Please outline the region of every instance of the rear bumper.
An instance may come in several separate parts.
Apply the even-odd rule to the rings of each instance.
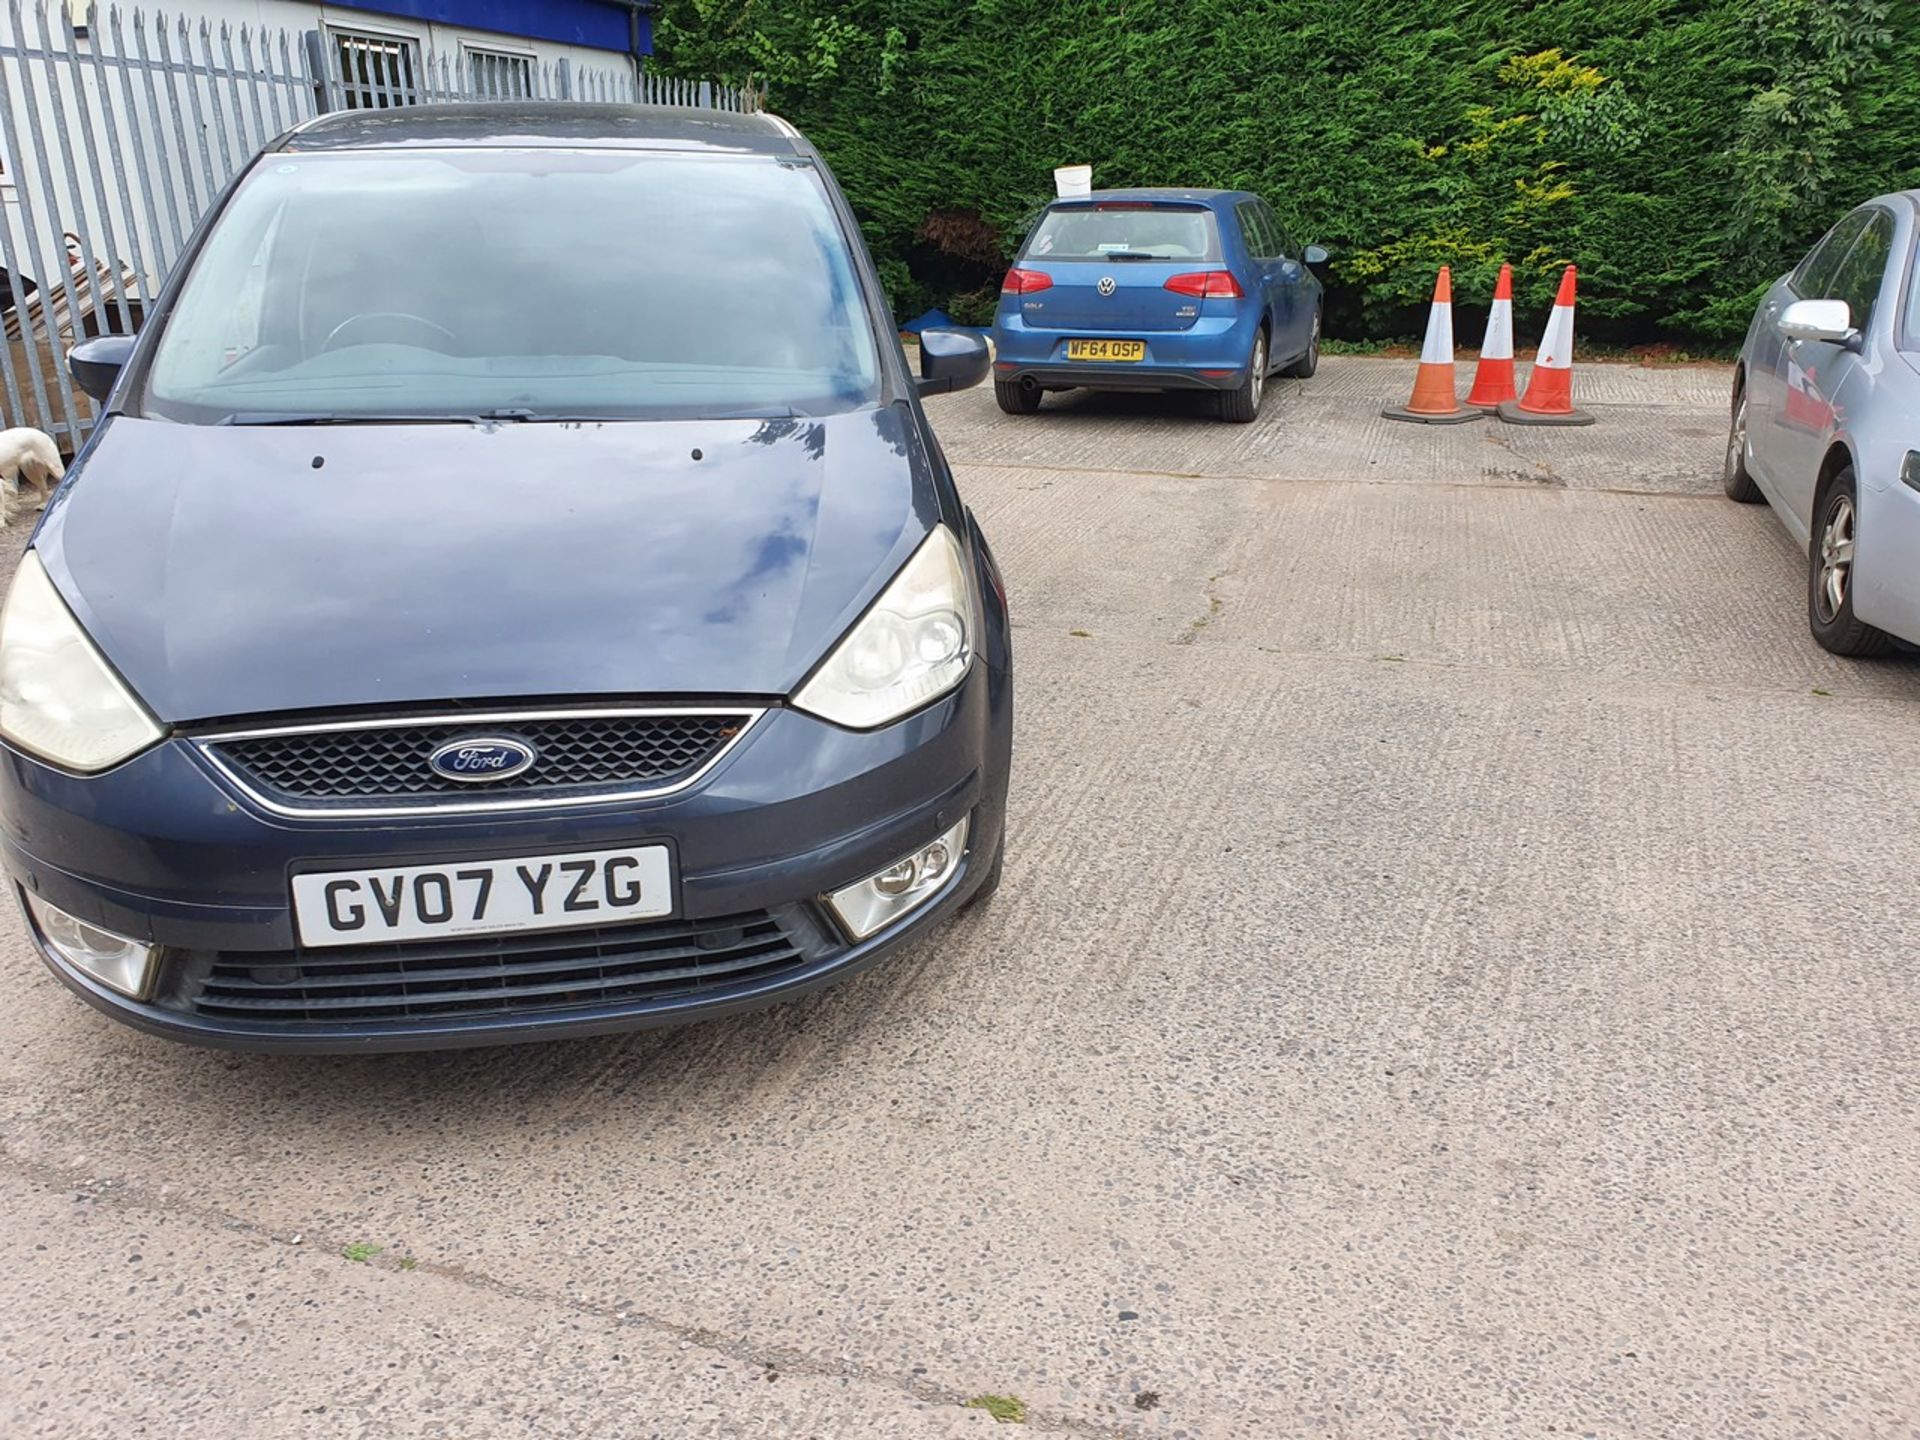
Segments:
[[[1093,364],[1022,366],[998,362],[994,375],[999,382],[1032,383],[1044,389],[1067,389],[1082,388],[1121,391],[1156,392],[1174,390],[1234,391],[1245,383],[1245,367],[1222,376],[1202,375],[1197,367],[1191,369],[1144,365],[1097,365]]]
[[[997,382],[1027,382],[1047,388],[1090,388],[1120,390],[1236,390],[1245,383],[1260,316],[1250,307],[1223,315],[1203,314],[1187,330],[1152,332],[1054,330],[1031,328],[1012,305],[1003,305],[993,331],[996,353],[994,374]],[[1069,341],[1090,338],[1143,340],[1146,355],[1139,363],[1078,363],[1067,359]]]

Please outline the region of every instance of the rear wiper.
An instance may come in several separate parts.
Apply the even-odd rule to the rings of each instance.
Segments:
[[[530,410],[504,408],[464,414],[367,414],[320,412],[236,412],[221,419],[215,424],[236,426],[291,427],[338,425],[425,424],[466,424],[471,425],[553,419]]]
[[[1160,255],[1156,252],[1136,250],[1107,251],[1103,258],[1111,260],[1130,260],[1149,261],[1169,259],[1173,257]]]

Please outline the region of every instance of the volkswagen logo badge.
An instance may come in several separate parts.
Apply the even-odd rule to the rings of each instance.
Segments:
[[[464,783],[481,783],[511,778],[527,771],[536,761],[537,753],[531,745],[516,739],[494,736],[457,738],[436,748],[429,757],[429,766],[440,777]]]
[[[1102,276],[1097,283],[1097,291],[1101,297],[1110,297],[1115,293],[1117,286],[1113,276]]]

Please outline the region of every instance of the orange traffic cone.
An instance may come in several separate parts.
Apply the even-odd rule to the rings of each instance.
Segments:
[[[1576,289],[1576,268],[1569,264],[1563,274],[1558,293],[1523,399],[1498,404],[1496,412],[1502,421],[1522,425],[1591,425],[1595,417],[1572,406],[1572,367],[1573,325]]]
[[[1465,404],[1491,412],[1501,403],[1516,400],[1511,294],[1511,266],[1503,264],[1500,269],[1472,387]]]
[[[1418,372],[1411,397],[1406,406],[1382,408],[1384,418],[1431,424],[1458,423],[1481,418],[1481,411],[1461,406],[1456,395],[1451,308],[1450,268],[1442,266],[1437,279]]]

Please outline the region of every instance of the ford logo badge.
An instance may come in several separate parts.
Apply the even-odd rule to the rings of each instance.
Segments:
[[[465,783],[481,783],[506,779],[522,774],[536,762],[537,754],[533,747],[517,739],[490,736],[460,738],[442,745],[433,751],[428,762],[433,771],[444,778]]]

